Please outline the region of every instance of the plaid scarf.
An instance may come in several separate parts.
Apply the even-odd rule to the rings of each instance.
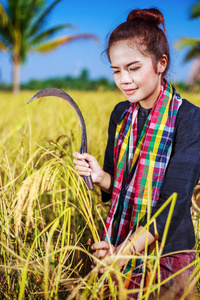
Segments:
[[[145,123],[139,140],[137,142],[137,120],[139,103],[132,103],[123,114],[116,130],[114,150],[114,183],[110,209],[106,221],[106,230],[103,231],[102,240],[109,240],[116,247],[125,240],[128,234],[134,232],[138,226],[142,223],[147,210],[147,205],[148,197],[147,193],[148,189],[147,185],[149,177],[150,155],[151,152],[151,163],[153,163],[152,197],[151,206],[154,207],[159,197],[166,169],[170,158],[172,147],[172,142],[176,117],[182,100],[173,87],[164,79],[162,82],[160,94],[151,111]]]

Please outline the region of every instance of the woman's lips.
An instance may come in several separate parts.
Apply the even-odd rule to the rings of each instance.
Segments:
[[[137,88],[133,89],[125,89],[123,90],[126,95],[130,95],[134,94],[137,89]]]

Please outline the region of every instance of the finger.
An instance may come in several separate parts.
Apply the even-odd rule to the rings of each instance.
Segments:
[[[93,253],[93,257],[94,256],[99,259],[100,259],[106,256],[108,252],[107,250],[98,250],[100,251],[95,251],[97,252]]]
[[[112,262],[110,259],[111,258],[107,258],[103,259],[102,267],[101,265],[98,271],[99,273],[103,272],[104,273],[106,269],[105,265],[110,266]]]
[[[76,166],[77,165],[85,167],[89,167],[89,165],[85,160],[75,159],[74,157],[73,162]]]
[[[73,152],[72,156],[73,155],[76,159],[77,157],[79,153],[80,152]]]
[[[102,268],[98,269],[98,273],[103,274],[106,270],[106,268],[104,267],[100,267]],[[91,265],[91,269],[94,269],[96,266],[97,265]]]
[[[89,168],[89,164],[87,162],[75,159],[74,158],[73,162],[75,166],[75,169],[78,171],[79,175],[84,176],[90,176],[91,171],[92,172],[91,168]]]
[[[116,249],[112,244],[111,247],[108,251],[108,255],[114,255],[112,254],[116,255],[116,250],[115,252]]]
[[[87,242],[87,246],[90,246],[91,244],[91,239],[89,238]]]
[[[85,160],[89,162],[87,163],[91,163],[96,161],[96,158],[93,156],[87,153],[82,153],[82,154],[78,152],[74,152],[73,154],[75,158],[82,160]]]
[[[91,175],[91,173],[86,171],[78,171],[78,173],[81,177],[86,176],[87,176],[87,177]]]
[[[106,269],[107,268],[100,268],[98,271],[98,273],[102,274],[105,273]]]
[[[80,162],[84,163],[82,164],[86,163],[85,159],[86,160],[83,154],[81,154],[78,152],[74,152],[73,154],[74,158],[73,162],[79,163]]]
[[[100,268],[99,270],[98,268],[98,273],[103,274],[106,270],[106,268]],[[91,269],[94,269],[96,266],[95,265],[91,265]]]
[[[101,242],[94,243],[91,247],[92,250],[101,250],[99,249],[109,250],[110,249],[110,245],[112,244],[110,244],[106,241],[99,241]]]
[[[90,174],[92,170],[91,169],[91,168],[85,166],[77,165],[79,164],[75,165],[75,169],[79,172],[86,172]]]

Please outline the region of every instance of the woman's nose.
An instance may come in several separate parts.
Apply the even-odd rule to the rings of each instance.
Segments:
[[[121,74],[121,83],[124,84],[131,83],[132,81],[132,77],[131,79],[130,75],[128,71],[122,71]]]

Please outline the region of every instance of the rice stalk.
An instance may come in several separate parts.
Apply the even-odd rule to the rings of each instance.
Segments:
[[[47,243],[46,246],[46,253],[44,263],[44,296],[46,300],[50,299],[49,298],[49,279],[50,263],[49,259],[51,243],[52,241],[53,235],[59,224],[59,219],[56,219],[56,220],[52,226],[49,232],[48,237]]]
[[[56,269],[55,279],[50,296],[51,299],[53,296],[58,294],[59,283],[60,281],[62,269],[64,266],[64,264],[63,263],[67,253],[68,249],[66,249],[62,251],[61,250],[59,257],[59,261],[58,265]],[[65,237],[66,229],[67,227],[67,235],[68,235],[66,243],[68,247],[70,244],[70,239],[71,221],[71,208],[69,207],[70,208],[66,208],[67,213],[64,216],[64,220],[61,232],[62,232],[62,236],[61,245],[60,244],[61,249],[64,249],[65,242]]]
[[[26,262],[22,271],[21,278],[20,291],[18,300],[19,298],[19,300],[23,299],[23,295],[24,295],[26,281],[28,269],[29,261],[36,243],[36,240],[48,230],[52,225],[56,223],[57,226],[57,223],[63,215],[67,212],[68,208],[61,213],[63,214],[61,214],[56,218],[41,231],[35,238],[30,249],[27,257]]]
[[[43,165],[40,169],[35,171],[23,181],[22,185],[17,194],[15,201],[16,206],[14,214],[15,219],[16,233],[16,237],[20,230],[20,226],[23,214],[27,207],[27,217],[26,226],[29,226],[30,222],[34,226],[33,213],[34,200],[36,200],[38,195],[48,191],[52,189],[55,184],[56,176],[61,172],[61,168],[64,167],[58,159],[52,159]]]
[[[200,277],[200,261],[198,260],[195,261],[196,266],[193,272],[190,277],[187,281],[185,285],[184,293],[180,299],[181,300],[188,299],[185,297],[189,296],[189,295],[197,282],[199,281]]]
[[[151,209],[152,190],[153,172],[154,166],[152,158],[152,153],[150,153],[150,157],[149,158],[150,162],[148,174],[147,181],[147,226],[146,228],[147,232],[146,236],[144,253],[144,257],[146,257],[148,253],[148,236],[150,223]],[[147,265],[147,259],[144,259],[143,262],[143,269],[142,280],[140,286],[139,298],[140,297],[141,297],[143,293],[145,282],[146,273]]]
[[[160,258],[162,254],[165,244],[169,228],[173,213],[176,202],[177,196],[178,195],[174,193],[167,201],[170,200],[171,202],[169,211],[165,226],[159,251],[157,253],[157,257],[154,264],[153,271],[151,274],[149,285],[148,284],[147,290],[145,293],[145,299],[147,300],[150,295],[151,291],[151,287],[153,284],[153,280],[155,279],[156,273],[159,267]],[[159,296],[160,287],[158,284],[158,298]]]
[[[94,220],[92,214],[91,201],[90,194],[87,194],[86,192],[85,183],[81,180],[77,180],[77,175],[79,179],[79,177],[71,167],[70,166],[68,170],[69,172],[69,176],[72,181],[76,191],[75,196],[76,196],[79,207],[80,210],[88,226],[89,227],[94,240],[96,242],[100,240],[99,236],[98,231],[94,222]]]
[[[179,275],[186,270],[191,267],[196,263],[194,262],[191,263],[185,267],[175,273],[161,282],[160,284],[156,284],[152,286],[150,292],[149,290],[149,294],[152,293],[158,289],[158,287],[160,287],[165,284],[172,279]],[[140,300],[145,299],[146,295],[145,293],[140,299]]]

